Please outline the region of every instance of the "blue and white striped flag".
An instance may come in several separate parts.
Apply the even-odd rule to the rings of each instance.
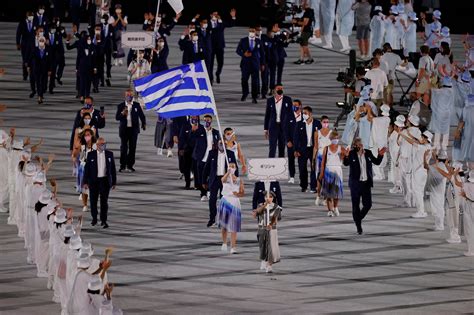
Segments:
[[[215,114],[215,104],[211,86],[204,61],[199,61],[194,63],[181,66],[134,80],[135,90],[140,93],[145,103],[147,110],[154,110],[164,118],[169,118],[190,115]]]

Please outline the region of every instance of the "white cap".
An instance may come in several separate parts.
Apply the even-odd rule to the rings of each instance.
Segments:
[[[418,116],[414,115],[410,115],[408,118],[408,121],[414,126],[418,127],[419,125],[420,120]]]
[[[421,129],[415,128],[412,130],[410,130],[410,134],[416,139],[419,141],[421,141],[422,137],[422,134],[420,130]]]
[[[429,131],[427,130],[423,132],[423,134],[427,139],[430,143],[431,143],[433,136],[433,134]]]
[[[381,114],[384,116],[389,116],[390,110],[390,106],[386,104],[383,104],[380,108],[382,112]]]
[[[39,198],[39,202],[41,202],[43,204],[48,204],[51,199],[52,195],[50,191],[47,189],[45,189],[41,194]]]
[[[97,275],[98,276],[92,276],[88,284],[88,289],[92,291],[102,291],[103,287],[101,277]]]
[[[91,261],[90,257],[86,254],[79,256],[79,258],[77,260],[77,267],[82,269],[86,269],[90,267]]]
[[[401,128],[405,127],[405,124],[402,122],[398,120],[397,119],[394,123],[395,125]]]
[[[65,227],[63,234],[64,237],[73,237],[75,233],[73,226],[71,224],[67,224]]]
[[[405,116],[401,115],[398,115],[396,118],[396,120],[401,122],[404,123],[406,122],[406,120]]]
[[[456,169],[456,168],[462,170],[463,166],[464,165],[460,162],[458,161],[454,161],[456,162],[453,162],[452,167]]]
[[[440,159],[447,159],[448,157],[447,152],[445,150],[441,150],[438,154],[437,158]]]
[[[82,241],[79,235],[76,234],[71,237],[69,245],[69,248],[75,250],[79,250],[81,248],[82,242]]]
[[[23,140],[14,140],[12,147],[13,149],[22,150],[23,150],[24,145],[23,144]]]
[[[66,211],[62,208],[56,212],[56,213],[54,221],[56,223],[63,223],[67,221]]]
[[[89,274],[93,274],[99,270],[100,266],[100,260],[95,258],[91,258],[91,262],[89,268],[88,267],[87,271]]]
[[[441,17],[441,12],[439,10],[435,10],[433,13],[433,17],[434,17],[439,20]]]
[[[33,182],[37,182],[42,183],[46,182],[46,176],[44,172],[40,171],[39,172],[35,172],[37,173],[33,176]]]
[[[84,254],[88,254],[86,255],[92,256],[93,254],[93,250],[90,242],[85,241],[81,243],[83,244],[82,245],[79,252],[79,255]]]
[[[56,207],[55,208],[55,203],[50,203],[52,204],[49,204],[46,206],[48,210],[47,213],[49,215],[50,215],[54,212]]]
[[[377,11],[383,11],[381,6],[375,6],[374,8],[374,12]]]
[[[24,175],[32,177],[32,176],[36,175],[36,165],[33,163],[27,163],[27,164],[24,170]]]

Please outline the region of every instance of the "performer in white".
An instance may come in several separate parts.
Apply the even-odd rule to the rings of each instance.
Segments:
[[[389,190],[391,194],[392,193],[397,194],[395,193],[402,194],[402,185],[401,181],[400,168],[398,163],[398,159],[400,147],[398,141],[400,132],[402,131],[405,126],[406,119],[403,115],[399,115],[396,119],[391,133],[388,140],[390,157],[390,169],[388,177],[388,181],[390,181],[393,183],[394,187]]]
[[[323,48],[332,49],[333,45],[332,44],[332,33],[334,28],[335,18],[336,1],[332,0],[320,0],[320,21],[321,33],[323,40],[324,45]]]
[[[471,169],[469,173],[468,181],[462,185],[462,191],[461,195],[464,200],[464,209],[463,219],[464,227],[464,233],[466,238],[468,250],[463,254],[466,256],[474,256],[474,170]]]
[[[9,166],[8,160],[9,154],[9,148],[8,144],[9,136],[4,130],[0,130],[0,212],[4,212],[4,213],[8,212],[7,204],[9,197],[9,170],[8,166]]]
[[[447,159],[447,155],[442,151],[435,159],[433,164],[430,165],[426,164],[425,167],[428,171],[427,189],[429,192],[429,201],[431,212],[434,217],[434,230],[439,231],[443,231],[444,229],[445,205],[444,207],[445,198],[446,182],[446,177],[442,174],[446,174],[448,171],[446,164]]]
[[[431,153],[432,153],[431,148],[432,134],[428,131],[424,131],[423,135],[419,129],[414,129],[412,136],[418,141],[413,143],[412,156],[413,169],[411,181],[413,182],[413,191],[415,203],[417,210],[411,217],[414,218],[423,218],[427,216],[425,209],[424,200],[425,187],[427,179],[427,171],[426,167]]]
[[[374,14],[371,20],[370,25],[370,45],[369,52],[373,52],[376,48],[381,48],[384,43],[385,25],[386,24],[384,15],[382,12],[382,7],[377,5],[374,9]]]
[[[388,147],[388,135],[390,123],[390,107],[384,103],[380,108],[382,116],[372,118],[372,125],[370,143],[370,148],[375,157],[378,153],[379,149]],[[374,180],[385,180],[385,174],[384,169],[387,163],[387,158],[384,154],[384,157],[380,165],[372,165],[373,168]]]
[[[354,0],[339,0],[336,11],[336,32],[338,35],[341,42],[342,48],[339,50],[343,52],[348,52],[351,48],[349,41],[349,37],[352,33],[352,31],[354,24],[354,12],[352,9],[352,5],[354,4]]]
[[[442,88],[438,89],[431,89],[431,101],[432,117],[428,129],[434,133],[434,137],[433,146],[437,153],[441,150],[446,155],[449,137],[450,116],[454,106],[454,97],[451,79],[450,77],[444,77],[442,80]]]

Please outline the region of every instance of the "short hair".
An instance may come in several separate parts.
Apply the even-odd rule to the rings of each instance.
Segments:
[[[364,67],[360,66],[359,66],[357,67],[356,68],[356,74],[359,75],[365,75],[366,73],[366,71]]]
[[[299,99],[293,99],[293,102],[295,102],[301,106],[302,104],[301,100]]]
[[[335,139],[333,138],[339,137],[339,133],[335,130],[332,130],[329,136],[330,139]]]
[[[212,121],[212,116],[208,114],[207,114],[202,117],[204,118],[210,118]]]
[[[329,117],[327,115],[323,115],[322,117],[321,115],[321,120],[328,119],[329,121]]]
[[[391,43],[385,43],[382,47],[384,52],[389,51],[387,50],[392,50],[392,48],[390,44]]]
[[[383,55],[383,53],[382,49],[378,48],[374,50],[372,54],[374,58],[376,55]]]
[[[442,48],[442,50],[441,54],[444,56],[449,56],[451,52],[450,48],[449,43],[448,43],[444,41],[443,40],[440,44],[440,48]]]
[[[306,106],[302,109],[305,110],[311,113],[313,112],[312,108],[310,106]]]
[[[86,99],[91,99],[89,100],[93,101],[93,97],[91,96],[87,96],[84,98],[84,102]]]
[[[420,48],[420,52],[423,54],[428,54],[429,52],[429,46],[425,45],[422,45]]]
[[[229,131],[233,131],[233,129],[229,127],[228,127],[224,129],[224,134]]]

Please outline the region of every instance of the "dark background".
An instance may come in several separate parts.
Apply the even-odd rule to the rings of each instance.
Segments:
[[[265,20],[262,18],[268,15],[261,6],[262,0],[183,0],[185,10],[179,24],[187,24],[193,16],[197,13],[207,16],[210,12],[217,9],[224,19],[228,15],[228,11],[232,8],[237,9],[238,25],[249,25],[258,23],[265,24]],[[452,33],[457,34],[474,33],[474,0],[439,0],[442,13],[442,24],[450,27]],[[0,20],[5,21],[18,21],[25,16],[25,10],[36,10],[39,3],[49,2],[45,0],[3,0],[0,9]],[[156,9],[157,0],[116,0],[111,3],[121,3],[124,11],[129,18],[129,22],[133,24],[141,24],[143,21],[143,14],[146,10],[155,13]],[[160,11],[171,15],[175,15],[166,0],[162,0],[162,5]],[[376,3],[382,5],[387,12],[390,5],[390,0],[371,0],[372,5]],[[421,0],[415,0],[415,11],[417,11],[418,4]],[[67,4],[70,0],[63,0]]]

